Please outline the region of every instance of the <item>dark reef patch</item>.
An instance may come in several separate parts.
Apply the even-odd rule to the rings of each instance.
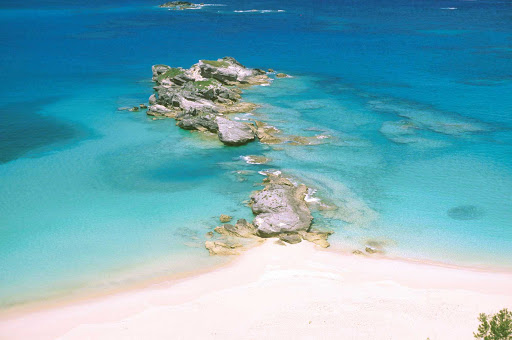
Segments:
[[[64,121],[56,118],[39,114],[42,107],[57,101],[56,97],[33,102],[16,103],[5,105],[0,107],[0,164],[5,163],[23,157],[33,157],[41,153],[84,138],[87,134],[83,128],[73,123]]]
[[[483,209],[473,205],[462,205],[449,209],[446,214],[451,218],[457,220],[475,220],[479,219],[483,217],[484,213]]]

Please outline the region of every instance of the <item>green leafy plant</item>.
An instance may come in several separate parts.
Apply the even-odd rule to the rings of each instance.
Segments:
[[[491,340],[512,340],[512,312],[505,309],[501,310],[497,313],[493,315],[481,313],[478,318],[480,322],[477,332],[473,334],[476,339]]]

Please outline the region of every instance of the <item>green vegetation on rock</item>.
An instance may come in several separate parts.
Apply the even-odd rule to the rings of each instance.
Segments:
[[[215,85],[220,84],[220,82],[212,78],[207,80],[201,81],[196,81],[192,84],[197,88],[203,89],[208,87],[211,85]]]
[[[177,68],[172,68],[170,69],[164,73],[158,76],[158,81],[162,81],[163,79],[172,78],[176,76],[184,73],[185,72],[181,69]]]
[[[228,67],[230,65],[229,63],[225,61],[211,60],[202,60],[203,63],[216,67]]]
[[[493,315],[481,313],[478,318],[480,324],[476,333],[473,333],[476,339],[491,340],[512,340],[512,312],[505,308]]]

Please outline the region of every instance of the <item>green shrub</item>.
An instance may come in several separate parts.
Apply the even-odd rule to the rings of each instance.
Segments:
[[[203,63],[208,64],[215,67],[228,67],[230,65],[229,63],[225,61],[209,60],[202,60]]]
[[[476,339],[491,340],[512,340],[512,312],[505,308],[493,315],[488,315],[481,313],[478,318],[480,324],[476,333],[473,333]]]

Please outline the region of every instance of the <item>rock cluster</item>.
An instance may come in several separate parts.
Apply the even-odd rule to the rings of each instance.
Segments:
[[[327,238],[333,233],[311,230],[312,216],[304,198],[308,188],[304,185],[295,185],[289,180],[279,175],[269,174],[265,181],[265,188],[254,193],[251,197],[251,206],[255,217],[252,224],[244,219],[239,219],[235,225],[229,224],[224,224],[213,229],[222,238],[216,241],[206,241],[205,246],[209,251],[211,255],[236,255],[246,247],[265,238],[276,237],[282,242],[293,244],[300,243],[303,239],[325,248],[330,247]]]
[[[167,8],[179,10],[190,9],[200,8],[202,6],[200,5],[189,2],[183,1],[170,1],[172,2],[167,2],[163,4],[162,4],[158,6],[162,8]]]
[[[295,233],[309,230],[313,218],[305,200],[304,199],[307,192],[307,187],[303,184],[295,186],[290,180],[279,175],[269,174],[264,181],[265,185],[264,189],[254,193],[251,197],[251,207],[253,212],[256,216],[254,222],[259,234],[263,236],[271,236],[283,233]]]
[[[187,130],[207,131],[218,134],[219,139],[226,145],[241,145],[254,140],[256,128],[253,124],[231,121],[224,114],[248,112],[258,107],[251,103],[241,102],[241,89],[253,85],[269,84],[270,80],[263,70],[247,68],[230,56],[213,61],[209,60],[201,60],[189,69],[175,68],[165,65],[154,65],[152,68],[156,94],[151,95],[147,114],[152,116],[173,118],[177,120],[177,126]]]

